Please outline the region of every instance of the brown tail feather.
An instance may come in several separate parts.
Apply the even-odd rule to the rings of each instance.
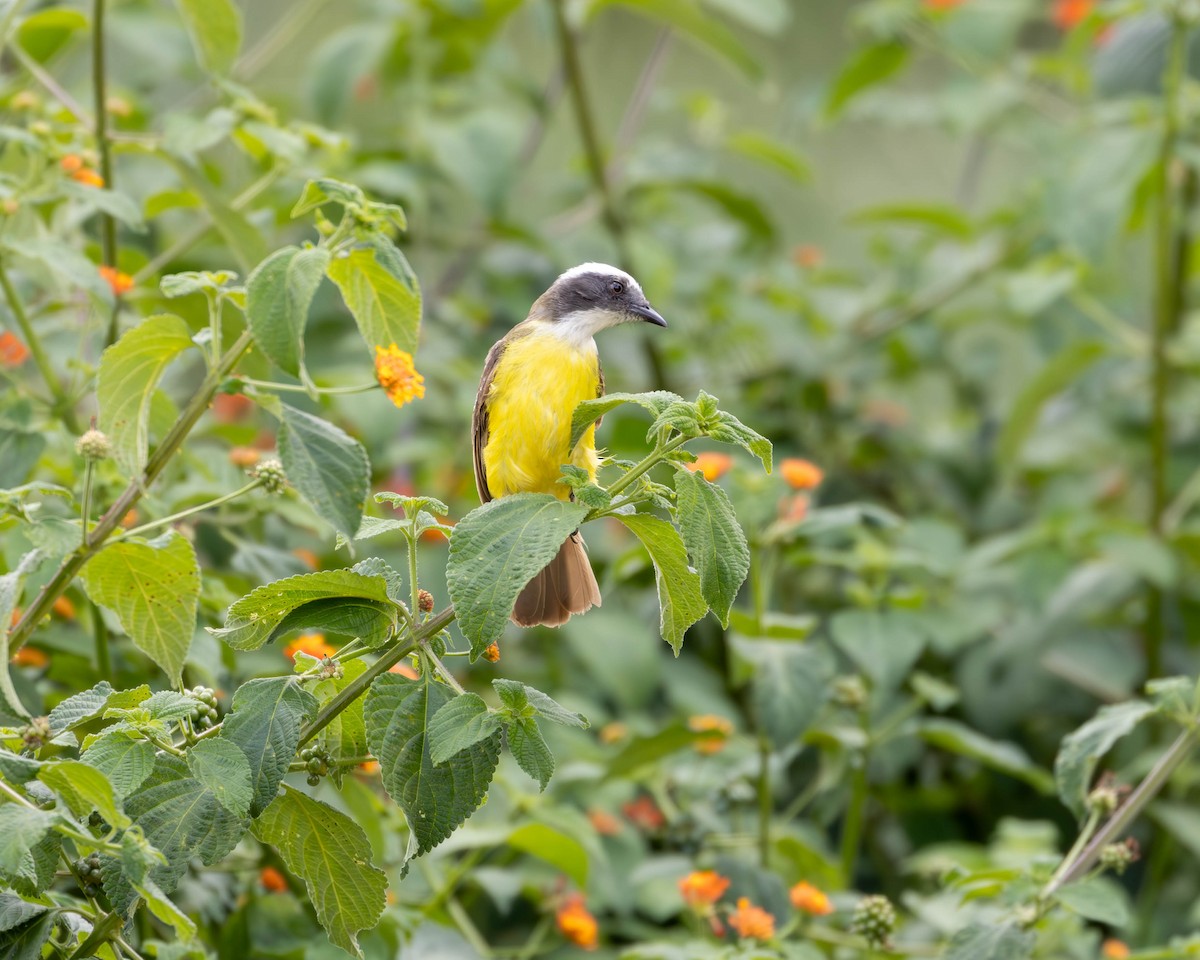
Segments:
[[[575,531],[563,544],[555,558],[526,586],[518,597],[511,617],[513,621],[522,626],[546,625],[558,626],[566,622],[572,614],[582,613],[601,602],[598,585],[588,559],[585,546],[579,531]]]

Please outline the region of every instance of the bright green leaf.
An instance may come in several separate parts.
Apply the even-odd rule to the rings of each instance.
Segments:
[[[114,731],[95,740],[81,755],[81,760],[101,771],[109,780],[116,795],[123,798],[138,788],[152,772],[155,764],[155,747],[145,740],[133,738],[123,731]]]
[[[832,118],[840,114],[850,101],[866,90],[883,82],[899,71],[908,60],[909,48],[904,44],[893,39],[860,49],[843,69],[834,82],[825,104],[826,117]]]
[[[455,755],[481,741],[492,737],[501,725],[499,717],[491,712],[481,697],[473,693],[465,693],[446,702],[430,719],[427,732],[430,748],[430,756],[435,764],[442,764]]]
[[[287,479],[319,515],[346,536],[353,536],[361,524],[364,503],[369,492],[369,461],[362,445],[335,425],[290,406],[284,406],[278,437],[278,448]]]
[[[31,808],[17,803],[0,803],[0,872],[9,876],[28,876],[32,871],[32,849],[57,820],[59,815],[54,812]]]
[[[728,496],[723,489],[707,481],[699,471],[678,470],[675,478],[676,500],[676,517],[681,535],[689,556],[700,577],[700,589],[705,600],[724,626],[728,626],[730,608],[749,571],[750,555],[746,539]]]
[[[400,349],[414,354],[417,348],[421,316],[421,294],[416,277],[403,255],[389,240],[379,237],[370,246],[357,248],[333,260],[328,266],[327,275],[338,287],[369,349],[394,345]]]
[[[1063,906],[1085,918],[1112,927],[1124,927],[1129,921],[1129,905],[1127,897],[1121,887],[1108,877],[1096,876],[1083,879],[1066,885],[1057,890],[1055,897]]]
[[[130,820],[118,806],[112,785],[100,770],[82,761],[66,759],[43,765],[38,772],[38,779],[57,793],[76,816],[87,817],[95,810],[112,826],[122,829],[130,825]]]
[[[204,68],[211,73],[225,74],[229,71],[238,55],[242,38],[242,17],[239,9],[233,0],[177,0],[197,56]]]
[[[507,841],[509,846],[542,860],[568,876],[579,889],[586,889],[589,869],[589,859],[587,851],[578,840],[564,832],[542,823],[528,823],[513,830]]]
[[[187,752],[187,760],[190,771],[197,781],[206,786],[226,809],[238,816],[244,817],[248,814],[254,793],[250,766],[245,752],[232,738],[207,738],[193,745]]]
[[[148,456],[149,446],[149,422],[152,399],[165,369],[181,353],[194,345],[189,328],[181,318],[167,313],[150,317],[124,335],[102,354],[98,373],[97,398],[99,406],[99,428],[108,435],[115,459],[128,477],[139,478]]]
[[[519,765],[528,775],[539,783],[541,790],[545,790],[556,766],[554,757],[539,728],[535,719],[528,717],[514,719],[506,728],[509,749]]]
[[[107,545],[87,563],[81,574],[89,598],[113,611],[136,646],[160,666],[174,684],[178,684],[195,628],[200,585],[200,574],[194,550],[189,540],[173,532],[155,541],[127,540]]]
[[[573,412],[570,445],[571,450],[590,426],[605,415],[623,404],[632,402],[646,409],[656,418],[669,406],[675,402],[683,402],[683,398],[676,394],[668,391],[654,391],[640,394],[622,393],[611,393],[599,398],[580,403]]]
[[[686,549],[680,535],[669,522],[646,514],[632,514],[618,517],[637,536],[649,553],[654,566],[660,607],[660,630],[663,637],[671,646],[676,656],[679,654],[687,629],[707,614],[708,606],[701,592],[699,575],[690,569]]]

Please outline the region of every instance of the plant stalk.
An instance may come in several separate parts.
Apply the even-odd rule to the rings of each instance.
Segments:
[[[654,450],[610,486],[607,490],[610,496],[614,497],[627,487],[635,480],[647,472],[664,459],[666,454],[685,444],[689,438],[680,435],[668,443]]]
[[[238,489],[220,497],[191,507],[170,515],[138,526],[125,531],[116,538],[114,542],[141,535],[150,530],[171,524],[186,517],[212,509],[237,498],[260,486],[262,481],[258,479],[254,479]]]
[[[100,160],[100,172],[106,189],[115,189],[115,185],[110,142],[108,134],[107,81],[105,46],[105,24],[106,0],[94,0],[93,7],[92,52],[92,74],[94,102],[94,133]],[[101,255],[103,264],[110,267],[116,267],[117,254],[116,221],[110,213],[101,210],[100,216],[101,238]],[[111,345],[117,339],[120,298],[115,298],[106,338],[106,345]]]
[[[1149,429],[1150,465],[1150,528],[1161,537],[1168,503],[1169,438],[1170,432],[1168,401],[1171,377],[1167,350],[1169,339],[1185,306],[1186,278],[1178,273],[1175,259],[1190,242],[1181,239],[1182,249],[1177,248],[1176,197],[1171,183],[1180,123],[1180,98],[1189,30],[1178,15],[1173,19],[1167,64],[1163,78],[1164,124],[1157,169],[1158,177],[1155,217],[1154,251],[1156,284],[1151,349],[1151,409]],[[1156,677],[1162,672],[1162,653],[1166,635],[1164,591],[1160,587],[1150,586],[1145,631],[1145,652],[1148,677]]]

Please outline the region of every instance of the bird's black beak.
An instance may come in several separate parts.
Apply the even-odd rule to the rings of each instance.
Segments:
[[[647,303],[639,305],[634,305],[629,307],[629,312],[652,324],[666,328],[667,324],[664,318]]]

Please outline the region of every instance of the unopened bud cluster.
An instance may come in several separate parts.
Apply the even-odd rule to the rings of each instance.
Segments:
[[[872,949],[882,949],[888,947],[891,935],[896,925],[897,918],[895,910],[889,899],[882,895],[869,895],[862,898],[856,906],[851,919],[851,930],[865,939]]]
[[[198,686],[185,692],[186,695],[200,702],[192,711],[191,720],[194,728],[198,730],[205,730],[214,726],[219,718],[218,702],[214,691],[210,687]]]
[[[77,453],[87,461],[96,461],[108,458],[111,452],[111,447],[108,437],[102,432],[93,428],[83,433],[77,440],[75,446]]]
[[[1108,844],[1102,848],[1099,857],[1099,864],[1104,869],[1109,869],[1120,875],[1133,863],[1140,859],[1140,848],[1135,838],[1128,838],[1122,842]]]
[[[832,685],[832,698],[838,705],[856,709],[860,708],[865,702],[867,697],[867,690],[861,677],[857,675],[844,675],[836,678]]]
[[[423,589],[419,589],[418,594],[418,608],[420,612],[429,613],[433,611],[435,602],[432,594],[427,590]]]
[[[21,728],[20,733],[23,746],[27,751],[33,752],[38,750],[52,738],[52,730],[48,718],[43,716],[31,719],[29,724]]]
[[[94,852],[87,857],[74,861],[74,867],[79,879],[83,885],[85,895],[94,897],[100,893],[103,879],[100,856]]]
[[[330,755],[322,747],[308,747],[300,752],[300,760],[304,762],[308,774],[307,783],[311,786],[319,785],[321,778],[329,773],[332,762]]]
[[[269,494],[281,494],[286,487],[287,479],[281,461],[275,458],[261,460],[250,472],[250,476],[261,483],[262,488]]]

